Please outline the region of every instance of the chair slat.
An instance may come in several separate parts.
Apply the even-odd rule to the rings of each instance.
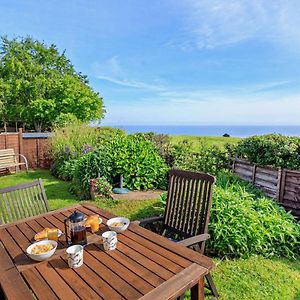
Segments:
[[[194,222],[193,227],[191,230],[191,234],[196,235],[199,231],[196,229],[201,229],[201,225],[199,223],[205,213],[205,209],[207,201],[205,200],[207,199],[206,197],[207,181],[202,181],[200,184],[200,188],[198,196],[198,204],[197,202],[194,218]]]
[[[2,223],[6,223],[29,217],[37,215],[49,211],[49,207],[48,202],[41,179],[35,181],[14,186],[6,188],[0,189],[0,220]]]
[[[30,187],[26,189],[25,188],[26,194],[27,192],[29,203],[30,201],[30,206],[34,215],[38,215],[39,213],[38,207],[37,206],[35,202],[34,195],[32,192],[32,188]]]

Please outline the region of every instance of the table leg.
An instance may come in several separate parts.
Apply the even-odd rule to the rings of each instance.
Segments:
[[[197,284],[193,287],[192,286],[191,293],[191,300],[204,300],[204,278],[201,278]]]

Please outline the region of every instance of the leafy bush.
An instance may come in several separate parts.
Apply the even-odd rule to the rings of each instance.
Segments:
[[[51,154],[54,161],[54,164],[51,169],[53,174],[57,177],[64,180],[72,180],[76,164],[78,159],[87,153],[105,143],[109,140],[117,136],[125,136],[125,132],[123,130],[106,127],[92,127],[86,124],[81,123],[73,123],[61,128],[55,128],[53,135],[50,140],[50,144]]]
[[[233,184],[227,183],[223,186],[217,183],[214,191],[209,230],[211,237],[208,246],[212,252],[219,256],[238,257],[246,257],[254,254],[258,254],[266,256],[279,256],[292,257],[296,255],[300,249],[299,236],[300,238],[300,225],[295,222],[293,217],[275,202],[262,196],[257,197],[248,190],[246,185],[237,182]]]
[[[112,187],[110,183],[103,177],[101,177],[97,179],[95,188],[96,188],[95,190],[97,194],[98,195],[106,198],[110,198],[111,196],[112,191]]]
[[[91,178],[104,177],[112,184],[120,175],[123,175],[124,185],[131,189],[148,189],[162,187],[166,184],[166,180],[167,166],[157,152],[157,150],[153,144],[142,136],[138,135],[130,135],[126,136],[118,136],[101,145],[95,150],[85,155],[79,159],[74,176],[73,186],[76,185],[82,190],[84,198],[89,196],[89,181]]]
[[[296,137],[289,137],[283,136],[279,134],[268,134],[270,135],[254,136],[250,137],[242,140],[233,148],[234,152],[240,157],[248,160],[253,163],[261,165],[269,165],[275,167],[283,167],[291,169],[295,169],[300,170],[300,138]]]
[[[73,123],[61,128],[56,128],[53,132],[53,136],[51,137],[50,144],[52,153],[55,158],[61,154],[65,152],[65,148],[68,147],[70,152],[81,156],[82,151],[86,145],[88,145],[95,148],[101,143],[105,142],[110,139],[116,136],[125,136],[125,132],[120,129],[116,129],[109,127],[93,127],[87,124],[79,123]]]
[[[197,153],[192,151],[191,143],[186,140],[174,146],[173,153],[174,161],[173,166],[182,169],[198,171],[205,172],[213,174],[217,174],[220,170],[228,168],[229,156],[226,148],[222,148],[202,142]]]
[[[164,159],[167,165],[171,167],[173,165],[174,161],[174,147],[168,134],[157,134],[153,132],[149,132],[147,133],[139,133],[135,135],[142,136],[146,139],[152,142],[156,147],[160,156]]]
[[[236,176],[223,172],[218,174],[217,181],[213,194],[213,198],[209,228],[209,232],[212,238],[208,241],[206,249],[213,255],[221,257],[229,257],[233,258],[242,257],[247,257],[251,255],[262,255],[267,257],[276,256],[282,256],[292,258],[300,254],[300,224],[296,223],[293,216],[288,213],[273,200],[265,198],[260,191],[254,188],[247,183],[240,181]],[[161,201],[165,203],[167,196],[162,196]]]

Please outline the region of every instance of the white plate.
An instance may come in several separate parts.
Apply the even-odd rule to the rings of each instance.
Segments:
[[[43,240],[38,242],[37,242],[30,245],[26,250],[27,255],[32,259],[36,261],[43,261],[49,258],[55,253],[57,246],[57,242],[52,240]],[[37,245],[47,244],[48,243],[49,243],[53,245],[54,247],[53,249],[45,253],[41,254],[31,254],[32,249]]]
[[[99,217],[99,225],[103,222],[102,218]],[[90,225],[85,225],[86,228],[90,228],[92,226]],[[86,218],[83,220],[85,221],[88,219]]]
[[[116,217],[111,219],[110,218],[107,222],[107,227],[108,225],[109,229],[118,233],[124,232],[128,227],[130,223],[130,220],[126,218],[122,217]],[[124,224],[125,225],[119,226],[113,226],[112,224],[116,222],[120,222]]]

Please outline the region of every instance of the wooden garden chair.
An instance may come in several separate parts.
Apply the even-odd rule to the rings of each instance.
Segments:
[[[205,243],[210,237],[208,233],[208,225],[212,200],[212,189],[215,182],[215,177],[208,174],[203,173],[172,169],[169,173],[169,184],[165,211],[163,216],[150,218],[139,221],[140,226],[154,225],[157,222],[162,222],[159,233],[174,240],[181,244],[192,248],[204,255]],[[218,293],[210,273],[206,277],[207,283],[206,287],[210,289],[214,297],[218,297]]]
[[[0,189],[0,224],[7,223],[41,214],[49,211],[49,207],[47,198],[41,178],[32,182],[25,183],[5,188]]]

